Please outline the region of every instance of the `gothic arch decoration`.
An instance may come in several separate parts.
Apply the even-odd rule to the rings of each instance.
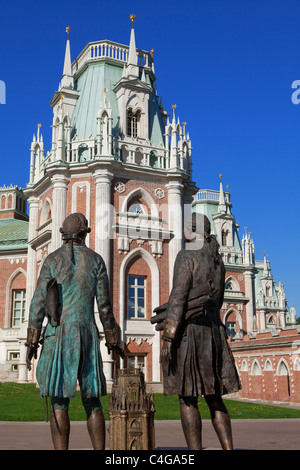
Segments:
[[[256,359],[254,359],[253,363],[252,363],[250,375],[254,376],[258,376],[262,375],[261,367]]]
[[[171,122],[167,127],[166,125],[165,140],[165,147],[167,151],[170,151],[171,149],[171,140],[173,128]]]
[[[225,284],[225,290],[229,290],[240,291],[240,286],[238,282],[233,276],[230,276],[226,279]]]
[[[235,338],[242,338],[242,317],[240,313],[234,308],[229,308],[224,317],[224,323],[226,326],[227,320],[232,313],[235,315],[237,327],[235,333]]]
[[[270,359],[266,359],[265,363],[264,370],[268,372],[269,371],[273,371],[273,367],[271,362]]]
[[[159,305],[159,280],[160,276],[158,267],[156,262],[149,252],[144,249],[140,247],[135,249],[126,255],[126,256],[122,262],[120,269],[120,325],[124,325],[125,317],[125,301],[126,269],[130,261],[131,261],[135,258],[141,257],[145,260],[149,267],[151,274],[151,298],[152,312],[155,307]],[[124,327],[123,330],[124,333]]]
[[[57,116],[54,122],[53,131],[53,142],[55,146],[56,149],[57,147],[58,136],[59,130],[60,120],[59,116]],[[60,107],[58,111],[59,113],[60,111]]]
[[[0,205],[1,210],[5,209],[6,207],[6,203],[7,199],[6,195],[3,194],[1,197],[1,207]]]
[[[300,371],[300,358],[298,357],[297,356],[294,362],[293,367],[294,371]]]
[[[64,136],[65,143],[69,143],[70,141],[71,129],[71,125],[69,115],[65,116],[63,120]]]
[[[248,364],[246,360],[244,358],[241,365],[241,371],[244,372],[248,372]]]
[[[40,226],[44,225],[47,222],[51,219],[52,210],[52,206],[51,201],[48,197],[44,200],[41,212],[40,221]]]
[[[279,362],[277,367],[276,374],[278,376],[289,376],[290,374],[289,368],[287,363],[286,362],[284,358],[281,358]]]
[[[88,181],[76,181],[72,186],[72,213],[78,212],[77,203],[78,190],[81,192],[85,193],[85,207],[86,211],[85,216],[89,222],[90,224],[91,216],[91,191],[90,182]],[[86,244],[89,248],[90,237],[90,234],[87,234],[86,240]]]
[[[123,260],[120,267],[120,296],[119,300],[120,312],[120,318],[121,340],[126,343],[126,333],[125,335],[126,323],[125,321],[126,317],[126,306],[125,304],[126,294],[125,290],[126,286],[126,270],[129,263],[131,261],[135,258],[142,257],[148,265],[151,273],[151,311],[160,304],[160,299],[159,289],[160,283],[160,275],[157,263],[151,254],[143,248],[139,247],[128,253]],[[152,381],[160,381],[160,368],[154,366],[159,362],[160,352],[160,334],[155,329],[151,327],[151,339],[149,338],[152,343],[152,362],[153,366],[152,375]]]
[[[125,197],[122,203],[121,212],[127,212],[131,202],[134,200],[138,200],[140,199],[144,200],[149,210],[149,211],[153,216],[158,217],[159,215],[157,205],[156,205],[154,200],[150,194],[142,188],[141,187],[135,189],[130,192],[126,198]]]
[[[275,327],[276,325],[276,317],[272,314],[268,317],[267,322],[267,327]]]
[[[7,282],[6,289],[6,294],[5,315],[5,328],[9,328],[10,326],[10,322],[12,303],[12,286],[14,281],[19,274],[24,274],[26,280],[27,278],[27,274],[25,270],[24,269],[20,267],[13,272],[9,278]]]
[[[220,236],[221,246],[223,247],[227,247],[233,244],[230,236],[231,232],[231,228],[228,221],[224,221],[220,228]]]

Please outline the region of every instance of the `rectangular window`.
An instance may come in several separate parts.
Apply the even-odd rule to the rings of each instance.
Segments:
[[[145,373],[145,355],[128,355],[127,358],[127,367],[130,368],[140,369],[141,371],[141,372]]]
[[[11,361],[18,361],[20,357],[20,353],[17,351],[8,351],[8,360]]]
[[[146,304],[146,278],[141,276],[133,276],[129,275],[128,278],[128,319],[146,319],[146,310],[145,308]]]
[[[13,295],[12,316],[12,327],[19,327],[24,321],[25,317],[26,295],[26,290],[13,290]]]
[[[234,339],[236,332],[236,326],[235,322],[227,322],[227,331],[228,337],[230,337],[233,342],[234,340]]]

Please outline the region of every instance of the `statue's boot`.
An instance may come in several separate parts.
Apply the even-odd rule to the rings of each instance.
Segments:
[[[212,423],[222,447],[223,450],[233,450],[233,440],[232,435],[231,422],[230,417],[227,410],[221,397],[214,395],[208,395],[204,397],[210,409],[211,419]]]
[[[87,427],[92,444],[94,450],[105,450],[105,419],[102,410],[97,410],[90,413],[87,417]]]
[[[183,431],[186,441],[189,450],[202,450],[202,423],[200,414],[197,405],[180,403],[180,410],[181,422]]]
[[[59,409],[51,411],[50,422],[51,434],[53,443],[55,450],[68,450],[69,445],[70,423],[68,413],[68,411]]]

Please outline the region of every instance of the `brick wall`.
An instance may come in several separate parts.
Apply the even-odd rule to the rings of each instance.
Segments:
[[[26,272],[27,267],[27,263],[26,259],[21,257],[16,259],[0,259],[0,270],[1,274],[0,279],[0,328],[11,326],[12,325],[5,325],[5,312],[7,303],[6,294],[8,282],[10,281],[10,288],[9,292],[10,298],[10,306],[12,305],[11,298],[12,300],[12,289],[26,289],[26,278],[24,274],[19,270],[21,269]],[[11,316],[12,311],[10,307],[9,315]],[[14,278],[14,273],[16,274]]]
[[[281,402],[300,403],[300,337],[297,329],[281,330],[278,335],[274,337],[271,332],[257,334],[256,339],[251,339],[246,335],[242,341],[231,342],[230,345],[235,358],[242,385],[242,389],[239,393],[240,397],[256,400],[276,401]]]

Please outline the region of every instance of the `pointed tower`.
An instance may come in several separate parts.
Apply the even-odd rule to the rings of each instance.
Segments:
[[[129,15],[132,22],[132,26],[131,30],[130,41],[128,59],[126,69],[126,77],[129,79],[135,79],[139,77],[139,69],[137,59],[136,44],[135,39],[134,22],[137,16],[133,15]]]
[[[184,207],[197,190],[191,178],[191,143],[184,129],[174,115],[172,149],[165,147],[163,111],[159,104],[153,62],[153,53],[136,48],[135,16],[131,15],[130,45],[126,46],[108,40],[89,42],[71,65],[70,36],[68,27],[63,73],[60,84],[51,101],[53,112],[51,150],[43,161],[41,172],[31,168],[31,182],[26,189],[30,210],[28,289],[27,302],[29,306],[44,253],[60,248],[62,243],[60,231],[64,218],[72,212],[82,212],[88,220],[91,228],[86,244],[101,255],[106,265],[111,288],[111,296],[120,333],[120,341],[130,354],[121,367],[141,367],[145,372],[146,381],[160,382],[161,370],[159,365],[160,347],[160,335],[149,321],[155,308],[166,301],[172,286],[174,261],[182,245]],[[112,358],[105,347],[101,347],[104,372],[109,387],[112,383]],[[100,336],[104,336],[101,323],[96,315]]]
[[[56,161],[63,163],[71,158],[70,151],[71,127],[70,117],[72,116],[79,94],[74,88],[74,80],[71,61],[70,40],[70,27],[66,27],[67,37],[63,70],[63,74],[59,86],[58,91],[55,92],[49,105],[53,108],[52,139],[51,157],[49,159],[49,163]]]
[[[69,37],[70,29],[69,25],[66,29],[67,34],[67,38],[65,54],[64,65],[63,70],[63,74],[60,85],[60,90],[63,88],[73,88],[74,84],[71,60],[70,42]]]
[[[30,151],[30,179],[29,184],[33,184],[41,178],[44,174],[44,144],[42,135],[40,132],[41,124],[37,124],[37,138],[34,133]]]

